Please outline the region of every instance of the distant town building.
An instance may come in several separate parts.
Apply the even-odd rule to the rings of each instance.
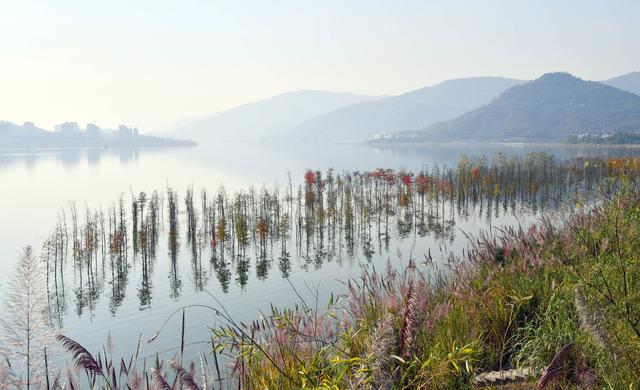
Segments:
[[[55,126],[55,132],[66,134],[80,133],[80,128],[77,122],[64,122],[66,123],[59,124]]]
[[[138,129],[134,127],[134,128],[129,127],[124,125],[120,125],[118,128],[118,136],[125,138],[137,137],[138,135]]]
[[[133,133],[132,129],[124,125],[120,125],[118,129],[118,133],[119,137],[127,138],[132,137]]]
[[[373,135],[373,140],[390,139],[395,138],[393,137],[398,138],[398,134],[397,133],[395,134],[396,135],[387,133],[381,134],[378,133]]]
[[[23,127],[23,129],[27,130],[31,130],[35,129],[35,126],[33,122],[24,122]]]
[[[93,124],[87,124],[86,129],[86,134],[90,136],[99,136],[101,132],[100,128],[97,125]]]
[[[127,126],[123,125],[120,125],[117,132],[119,137],[128,138],[134,137],[138,137],[139,135],[139,130],[136,128],[131,128]]]

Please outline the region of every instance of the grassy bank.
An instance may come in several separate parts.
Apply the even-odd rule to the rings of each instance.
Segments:
[[[594,208],[575,212],[552,221],[543,221],[527,230],[507,230],[495,236],[477,239],[465,259],[451,260],[446,270],[435,268],[429,258],[413,260],[404,272],[365,270],[361,279],[349,282],[349,294],[342,299],[331,299],[327,308],[318,309],[315,304],[302,303],[297,309],[282,311],[274,310],[273,315],[247,326],[233,326],[216,330],[214,338],[220,350],[238,354],[234,371],[242,388],[471,388],[491,385],[486,372],[524,368],[518,373],[527,378],[509,386],[549,388],[569,388],[580,387],[635,388],[639,387],[640,359],[640,198],[634,181],[623,179],[618,188]],[[624,166],[615,167],[624,177]]]

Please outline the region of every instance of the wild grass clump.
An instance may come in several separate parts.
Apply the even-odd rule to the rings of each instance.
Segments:
[[[635,388],[639,385],[640,359],[640,198],[637,185],[622,172],[616,191],[593,208],[574,212],[553,220],[546,219],[528,229],[514,228],[476,239],[466,258],[448,263],[446,270],[434,271],[430,259],[420,264],[411,261],[405,271],[364,269],[361,279],[348,282],[348,295],[341,306],[332,301],[329,310],[319,311],[306,308],[282,312],[278,311],[250,327],[251,339],[223,328],[215,332],[216,343],[237,350],[236,380],[245,388],[472,388],[479,373],[522,368],[533,374],[525,385],[541,388],[567,388],[582,387]]]

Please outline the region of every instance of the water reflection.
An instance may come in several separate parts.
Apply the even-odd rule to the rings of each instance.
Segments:
[[[577,196],[588,196],[606,185],[619,173],[617,163],[604,159],[576,159],[560,162],[548,155],[533,155],[520,159],[497,155],[491,160],[462,158],[455,167],[443,168],[436,166],[416,172],[381,169],[363,172],[308,171],[298,187],[251,189],[228,195],[223,187],[212,197],[203,189],[198,198],[191,187],[183,195],[171,188],[158,192],[123,195],[105,211],[87,209],[82,217],[72,202],[46,241],[43,250],[48,272],[48,285],[52,316],[61,324],[67,311],[65,281],[71,281],[75,314],[80,317],[87,311],[93,316],[101,296],[108,296],[108,310],[114,317],[127,298],[129,282],[135,286],[139,311],[151,308],[158,291],[165,291],[172,300],[180,299],[187,278],[196,293],[216,283],[221,293],[228,293],[232,284],[245,291],[252,278],[261,282],[272,277],[287,278],[299,270],[310,272],[321,269],[325,264],[349,265],[356,261],[367,263],[384,259],[395,247],[426,248],[428,243],[446,245],[455,241],[458,223],[477,218],[488,226],[502,214],[522,216],[557,208]],[[159,261],[167,273],[159,279],[155,278]],[[166,248],[166,256],[157,248]]]
[[[78,166],[81,162],[81,158],[86,153],[82,150],[78,149],[64,149],[66,150],[61,150],[55,153],[55,157],[57,161],[61,163],[64,168],[73,168]]]
[[[76,148],[54,149],[0,149],[0,171],[19,167],[23,167],[28,171],[32,172],[39,166],[54,162],[66,169],[74,169],[86,163],[89,167],[97,168],[102,163],[104,158],[116,158],[122,165],[126,165],[139,162],[140,153],[145,152],[149,153],[162,151],[155,149],[123,148]]]
[[[81,150],[63,166],[59,151],[0,151],[0,183],[11,183],[11,192],[2,187],[1,215],[7,227],[0,253],[5,261],[13,259],[21,246],[50,238],[52,245],[47,256],[50,315],[54,323],[93,349],[101,349],[97,336],[104,339],[110,330],[124,346],[135,344],[141,329],[153,330],[172,311],[184,305],[209,302],[205,289],[224,301],[240,320],[251,320],[272,302],[283,307],[297,300],[284,277],[303,289],[305,283],[320,283],[325,292],[341,292],[342,285],[336,281],[358,276],[360,263],[384,267],[388,261],[399,265],[412,254],[418,259],[431,248],[437,256],[439,247],[461,251],[466,241],[459,230],[474,233],[488,226],[517,223],[513,211],[527,223],[529,216],[563,205],[554,189],[576,186],[577,181],[547,180],[542,169],[533,172],[535,181],[549,184],[525,190],[524,180],[513,189],[501,181],[499,195],[493,196],[497,180],[471,181],[470,166],[464,170],[468,183],[459,175],[444,173],[444,165],[457,169],[458,159],[463,150],[471,157],[492,156],[490,147],[415,146],[374,148],[362,145],[335,145],[321,150],[283,145],[222,144],[209,147],[155,151],[119,152],[107,149]],[[440,178],[427,183],[423,196],[418,192],[419,172],[431,173],[435,163],[441,168]],[[609,153],[599,149],[593,151],[553,149],[556,162],[564,157]],[[380,166],[396,169],[393,185],[370,175]],[[413,172],[412,193],[402,192],[404,183],[398,175],[403,167]],[[322,170],[309,190],[302,175],[308,166]],[[192,197],[195,228],[191,228],[185,198],[187,188],[195,187]],[[194,321],[192,328],[203,329],[195,337],[206,339],[211,319]],[[505,158],[540,149],[504,146]],[[175,187],[175,212],[170,212],[167,183]],[[75,200],[79,208],[74,219],[67,201]],[[134,235],[133,199],[138,201]],[[159,206],[149,206],[156,189]],[[237,231],[242,231],[244,244],[239,245]],[[0,275],[0,283],[5,283],[11,274]],[[173,338],[164,345],[167,349],[176,345]],[[145,202],[140,202],[140,190],[146,191]],[[149,215],[157,209],[156,224]],[[480,177],[492,177],[487,169]],[[563,194],[570,199],[575,190]],[[219,191],[221,182],[228,187]],[[50,230],[58,224],[57,233]]]
[[[138,162],[139,159],[140,149],[134,148],[120,148],[122,149],[118,149],[119,159],[121,164],[125,165],[130,163],[133,162]]]
[[[574,158],[640,156],[640,148],[634,146],[626,147],[572,145],[492,144],[470,144],[460,143],[400,145],[339,144],[320,147],[306,144],[268,144],[252,143],[244,144],[221,143],[201,146],[192,150],[185,157],[196,163],[214,167],[218,170],[236,177],[250,177],[262,179],[287,181],[286,172],[298,173],[307,168],[312,167],[323,170],[334,168],[338,170],[369,170],[379,167],[403,168],[418,171],[422,166],[436,163],[440,165],[455,166],[460,155],[464,154],[472,158],[487,157],[500,153],[508,157],[525,157],[530,153],[544,153],[562,160]],[[244,158],[239,158],[240,153]]]
[[[87,161],[90,167],[98,167],[102,159],[102,155],[103,151],[100,149],[90,149],[88,150],[87,151]]]

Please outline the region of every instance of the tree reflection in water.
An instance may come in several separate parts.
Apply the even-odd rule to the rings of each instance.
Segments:
[[[331,262],[341,263],[357,258],[365,262],[387,252],[393,241],[428,239],[444,242],[453,242],[457,221],[480,217],[490,226],[492,219],[506,213],[534,213],[557,208],[576,195],[588,195],[606,183],[614,168],[610,160],[602,159],[558,161],[544,154],[533,154],[525,158],[507,158],[498,154],[490,160],[484,158],[471,160],[463,156],[455,167],[433,167],[417,172],[397,171],[382,169],[366,172],[307,171],[300,185],[246,190],[229,195],[222,186],[213,196],[203,189],[198,197],[192,188],[187,189],[182,200],[177,190],[168,188],[163,192],[130,194],[130,202],[123,195],[104,212],[87,209],[81,218],[72,202],[62,213],[55,228],[43,245],[43,259],[47,264],[50,316],[61,326],[68,307],[65,282],[73,281],[72,294],[78,316],[86,310],[93,312],[101,295],[108,295],[110,313],[114,316],[126,298],[129,279],[134,271],[140,311],[152,307],[153,283],[160,241],[167,241],[169,298],[176,300],[181,296],[183,284],[180,268],[181,233],[190,259],[191,279],[196,291],[204,290],[214,274],[222,292],[227,293],[233,280],[241,289],[247,287],[253,267],[258,281],[272,276],[274,262],[281,277],[289,278],[295,265],[311,271]]]

